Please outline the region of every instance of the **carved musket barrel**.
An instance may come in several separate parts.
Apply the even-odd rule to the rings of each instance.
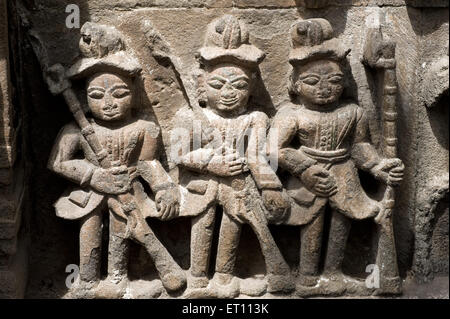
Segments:
[[[397,82],[395,53],[396,45],[394,42],[384,40],[380,29],[371,29],[368,34],[368,39],[364,51],[363,63],[379,72],[383,76],[382,111],[382,130],[383,134],[382,149],[383,156],[387,158],[397,158],[397,109],[396,100],[398,88]],[[376,262],[380,271],[380,286],[379,293],[401,293],[401,280],[399,276],[392,217],[392,213],[395,207],[395,191],[393,187],[388,185],[385,191],[384,197],[382,202],[384,211],[375,219],[379,226],[377,257]]]

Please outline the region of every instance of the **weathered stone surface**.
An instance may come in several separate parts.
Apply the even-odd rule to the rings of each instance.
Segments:
[[[422,94],[412,95],[416,98],[415,109],[417,126],[416,183],[415,214],[415,247],[413,263],[413,269],[419,281],[430,281],[435,276],[441,275],[439,269],[445,268],[448,253],[439,247],[444,247],[448,236],[439,229],[447,228],[445,216],[448,210],[449,139],[448,104],[448,82],[445,75],[448,70],[448,40],[437,40],[448,36],[448,17],[436,10],[425,10],[420,12],[417,23],[415,27],[421,36],[418,42],[420,63],[418,70],[418,78],[415,86]],[[440,255],[441,262],[436,262],[436,254]],[[436,70],[434,76],[430,76],[431,70]],[[424,21],[433,21],[430,25]],[[438,263],[443,266],[435,267]]]
[[[433,0],[429,1],[423,0],[405,0],[406,4],[415,7],[423,7],[421,8],[437,7],[448,8],[449,6],[449,2],[446,0]]]
[[[154,7],[155,8],[252,8],[266,8],[270,9],[301,8],[318,9],[325,8],[329,6],[354,6],[358,7],[371,6],[405,6],[405,3],[411,6],[418,7],[448,7],[448,0],[434,0],[430,1],[422,0],[329,0],[234,0],[140,0],[125,0],[118,3],[111,3],[100,0],[89,0],[89,10],[118,10],[116,11],[138,9]],[[77,3],[77,1],[67,2],[53,0],[36,0],[34,8],[45,7],[52,10],[57,10],[62,5],[64,6],[71,3]]]
[[[23,166],[19,165],[17,159],[17,115],[12,103],[13,86],[10,72],[11,68],[10,59],[9,35],[8,30],[9,24],[7,2],[3,0],[0,4],[0,283],[0,298],[23,298],[27,277],[26,271],[27,263],[27,249],[26,235],[18,238],[23,216],[23,200],[25,189],[23,185]]]

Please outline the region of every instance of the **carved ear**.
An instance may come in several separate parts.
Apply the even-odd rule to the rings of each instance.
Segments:
[[[252,71],[251,74],[251,81],[249,90],[250,94],[250,98],[253,96],[255,91],[257,90],[258,86],[258,81],[261,77],[259,71]]]
[[[291,97],[295,97],[299,95],[300,93],[298,87],[298,80],[296,80],[296,76],[295,71],[294,69],[291,73],[289,80],[288,89],[289,94]]]
[[[200,106],[204,107],[207,103],[207,98],[205,84],[206,86],[204,73],[202,73],[197,75],[196,82],[197,88],[196,92],[198,101]]]

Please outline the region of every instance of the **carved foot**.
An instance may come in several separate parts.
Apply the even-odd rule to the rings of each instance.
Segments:
[[[356,295],[363,296],[363,295],[367,296],[373,294],[373,289],[366,287],[366,284],[364,280],[351,277],[346,275],[340,271],[336,271],[331,273],[325,273],[323,277],[326,282],[325,286],[327,291],[329,295],[340,296],[346,293],[350,295]]]
[[[95,290],[95,297],[101,299],[115,299],[122,298],[126,293],[127,288],[128,284],[128,278],[124,277],[108,276],[105,280],[101,281],[97,288]]]
[[[71,287],[68,296],[68,298],[80,299],[91,299],[95,297],[94,292],[95,288],[99,285],[99,281],[83,281],[79,278],[78,278]]]
[[[300,274],[298,278],[298,284],[299,284],[306,287],[315,287],[319,282],[320,277],[319,276],[315,276]]]
[[[258,275],[256,276],[251,278],[243,279],[240,280],[240,289],[241,295],[244,295],[252,297],[259,297],[264,295],[267,291],[267,282],[264,275]]]
[[[205,276],[193,276],[191,273],[188,278],[188,284],[187,282],[188,288],[189,289],[200,289],[207,288],[209,283],[209,279]]]
[[[187,281],[186,276],[184,272],[180,270],[180,271],[176,270],[178,271],[173,271],[161,276],[161,280],[164,287],[168,292],[175,292],[180,290],[186,286]]]
[[[293,279],[290,275],[280,275],[268,274],[267,277],[268,286],[267,291],[270,293],[288,293],[294,290],[295,290],[295,283]]]
[[[398,295],[402,293],[402,281],[400,277],[395,277],[391,278],[380,278],[381,282],[380,283],[380,288],[376,290],[374,294],[377,295]]]
[[[230,274],[220,273],[216,273],[210,283],[210,287],[214,292],[218,298],[225,299],[232,299],[238,297],[240,293],[240,283],[238,278]]]
[[[127,289],[126,293],[123,298],[126,299],[155,299],[160,297],[165,291],[161,281],[159,280],[136,280],[134,281],[130,281]]]
[[[211,292],[208,288],[209,286],[209,279],[205,275],[201,276],[196,276],[189,272],[188,271],[187,282],[187,288],[183,295],[183,298],[190,299],[195,299],[214,298]]]
[[[341,271],[334,271],[332,272],[325,272],[323,276],[325,278],[330,281],[335,282],[346,282],[354,280],[352,277],[346,275]]]

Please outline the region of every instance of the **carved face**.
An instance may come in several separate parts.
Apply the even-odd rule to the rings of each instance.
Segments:
[[[319,60],[317,61],[313,61],[299,67],[297,71],[298,76],[296,84],[296,88],[300,96],[307,102],[314,105],[327,105],[337,102],[342,94],[344,89],[343,80],[344,74],[340,65],[335,62],[327,60]]]
[[[232,65],[219,65],[209,70],[206,76],[206,91],[209,109],[210,108],[220,113],[231,114],[240,114],[246,109],[250,95],[252,83],[252,74],[250,71],[240,67]]]
[[[88,82],[87,89],[87,96],[88,104],[94,117],[97,119],[105,121],[119,121],[125,119],[130,115],[133,104],[133,84],[131,79],[114,74],[108,73],[98,73],[91,77]]]

